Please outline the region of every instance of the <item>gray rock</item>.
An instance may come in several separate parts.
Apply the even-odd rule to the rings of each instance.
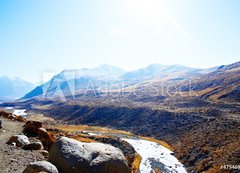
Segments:
[[[58,171],[56,167],[50,163],[46,161],[36,161],[38,162],[33,162],[29,164],[23,172],[24,173],[38,173],[42,172],[51,173],[58,173]]]
[[[131,173],[127,163],[126,159],[123,154],[121,150],[112,146],[107,144],[97,143],[86,143],[80,142],[76,140],[65,137],[60,137],[53,145],[49,153],[49,161],[58,167],[59,172],[74,173]]]
[[[41,142],[35,142],[31,143],[27,145],[23,146],[23,149],[28,150],[43,150],[44,147],[43,146]]]
[[[30,142],[27,136],[23,135],[15,135],[10,138],[8,143],[12,144],[15,143],[16,143],[16,146],[21,147],[25,145],[31,144],[30,143]]]

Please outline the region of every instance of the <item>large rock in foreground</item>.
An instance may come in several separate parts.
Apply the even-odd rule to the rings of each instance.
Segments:
[[[56,167],[50,163],[46,161],[36,161],[38,162],[33,162],[29,164],[25,170],[24,169],[23,173],[38,173],[42,172],[47,173],[58,173],[58,171]]]
[[[80,142],[76,140],[67,138],[65,137],[61,137],[55,142],[51,148],[49,155],[49,161],[57,167],[60,172],[73,173],[126,173],[130,173],[130,170],[127,164],[127,162],[121,150],[107,144],[97,143],[86,143]]]

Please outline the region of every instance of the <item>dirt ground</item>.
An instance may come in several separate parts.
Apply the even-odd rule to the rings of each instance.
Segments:
[[[38,151],[34,151],[24,150],[23,149],[6,144],[10,137],[14,135],[21,134],[22,132],[23,127],[24,123],[21,123],[14,121],[6,119],[0,118],[2,121],[3,127],[4,128],[0,130],[0,173],[22,173],[22,172],[30,162],[41,160],[44,160],[44,156],[40,153]]]

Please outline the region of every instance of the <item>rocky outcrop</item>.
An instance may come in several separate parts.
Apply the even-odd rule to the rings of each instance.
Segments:
[[[30,142],[27,136],[23,135],[15,135],[10,138],[8,143],[11,144],[16,144],[16,146],[20,147],[30,144]]]
[[[10,113],[4,111],[0,111],[0,116],[4,118],[6,118],[12,120],[18,121],[21,122],[25,122],[26,120],[24,117],[20,116],[12,115],[14,114]]]
[[[23,132],[29,135],[33,136],[37,136],[38,134],[39,128],[42,128],[42,122],[38,121],[27,121],[24,127],[24,128]]]
[[[24,126],[24,131],[23,129],[24,134],[25,134],[29,136],[35,136],[39,137],[39,138],[41,141],[45,149],[50,149],[50,148],[54,141],[54,139],[47,131],[47,130],[42,127],[42,122],[38,121],[27,121],[25,125]]]
[[[58,173],[58,171],[56,167],[50,163],[46,161],[36,161],[38,162],[33,162],[29,164],[25,170],[24,169],[23,173],[38,173],[42,172],[47,173]]]
[[[8,118],[10,114],[11,113],[8,113],[4,111],[0,111],[0,116],[4,118]]]
[[[97,143],[86,143],[80,142],[76,140],[64,137],[60,137],[53,145],[49,153],[49,161],[55,165],[56,165],[60,172],[75,173],[106,173],[131,173],[127,163],[126,159],[123,154],[121,150],[107,144]]]

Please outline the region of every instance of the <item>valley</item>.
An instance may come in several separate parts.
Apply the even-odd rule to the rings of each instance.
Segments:
[[[160,141],[135,135],[131,133],[125,131],[113,130],[108,128],[104,128],[95,126],[79,126],[56,124],[56,121],[47,117],[42,116],[38,115],[32,115],[27,118],[27,121],[35,121],[37,120],[43,122],[44,126],[49,132],[52,135],[58,137],[61,133],[61,136],[67,136],[74,139],[85,142],[92,142],[96,141],[105,143],[109,143],[114,146],[122,145],[120,141],[125,141],[132,145],[129,149],[125,151],[125,149],[122,151],[129,152],[128,150],[132,150],[140,155],[135,157],[135,164],[132,168],[132,173],[138,173],[153,172],[157,170],[168,173],[185,173],[186,171],[183,165],[175,158],[173,152],[169,149],[172,149],[168,144],[163,141]],[[16,134],[20,134],[23,129],[24,123],[17,122],[0,117],[3,125],[3,129],[1,131],[1,139],[0,158],[2,163],[10,162],[10,165],[5,164],[0,168],[2,173],[8,172],[17,173],[22,170],[31,162],[38,160],[44,160],[44,157],[39,153],[42,151],[33,151],[31,152],[22,150],[19,148],[15,148],[12,146],[7,145],[7,142],[12,135]],[[23,154],[25,154],[24,158],[20,158],[13,153],[18,152],[20,156]],[[7,156],[3,153],[8,152]],[[13,128],[16,130],[9,130]],[[148,152],[145,152],[147,148]],[[5,161],[2,161],[4,157]],[[14,160],[13,164],[11,160]],[[8,151],[13,150],[13,152]],[[130,158],[130,153],[128,154]]]
[[[213,106],[216,104],[205,105],[200,108],[194,105],[191,108],[192,100],[189,102],[183,101],[185,102],[173,102],[172,109],[162,109],[165,107],[160,108],[145,106],[136,106],[136,104],[129,105],[131,104],[105,105],[79,104],[69,103],[53,104],[53,107],[49,106],[49,110],[40,110],[39,112],[68,124],[81,124],[105,127],[121,130],[126,130],[138,135],[153,137],[157,139],[166,141],[173,146],[176,155],[186,166],[189,171],[195,171],[199,172],[205,170],[214,172],[217,170],[221,171],[220,166],[227,163],[239,163],[238,157],[239,151],[240,124],[239,117],[239,107],[229,104],[217,104],[216,108]],[[174,110],[177,106],[178,108]]]
[[[187,172],[229,172],[226,170],[222,169],[222,165],[236,165],[240,164],[240,111],[239,96],[240,62],[231,64],[207,69],[194,69],[181,66],[170,66],[152,65],[142,69],[126,73],[105,65],[104,68],[73,70],[66,70],[55,76],[51,80],[44,84],[37,87],[19,100],[12,102],[6,102],[1,104],[2,107],[14,107],[15,109],[26,110],[29,116],[34,115],[34,118],[44,117],[50,120],[48,125],[52,125],[55,128],[61,124],[60,129],[66,131],[73,125],[84,127],[96,127],[90,130],[90,134],[96,134],[96,130],[104,128],[111,129],[111,135],[122,138],[122,131],[129,136],[129,133],[139,136],[154,139],[147,142],[164,141],[171,146],[175,156],[184,166]],[[153,153],[151,157],[155,157],[155,160],[147,159],[141,148],[145,145],[153,146],[152,152],[159,148],[158,143],[144,143],[148,141],[133,141],[131,138],[126,140],[134,146],[140,155],[144,155],[143,159],[145,164],[142,169],[148,169],[154,165],[166,172],[171,168],[172,170],[176,168],[178,163],[168,166],[169,169],[160,166],[163,162],[159,161]],[[106,80],[110,71],[114,71],[109,79],[110,84],[106,85]],[[76,129],[67,135],[73,136],[77,132]],[[76,138],[86,140],[82,134]],[[72,78],[72,74],[76,74],[77,78]],[[106,135],[106,129],[100,133]],[[181,166],[180,166],[177,172],[181,172]],[[166,152],[169,157],[173,155]],[[234,173],[238,170],[230,170]],[[109,69],[104,72],[105,68]]]

